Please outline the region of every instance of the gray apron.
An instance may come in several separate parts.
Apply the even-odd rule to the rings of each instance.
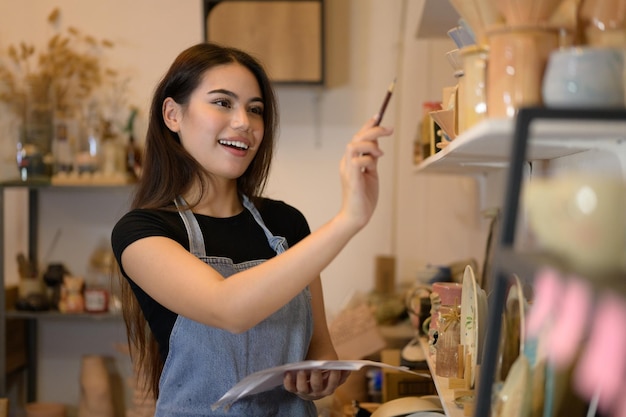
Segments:
[[[303,360],[306,356],[312,335],[313,322],[309,291],[308,287],[279,310],[248,331],[238,334],[205,325],[181,316],[177,318],[170,337],[169,351],[160,380],[160,392],[155,417],[241,416],[282,416],[286,417],[317,416],[314,404],[288,392],[281,386],[267,392],[246,397],[234,403],[228,411],[221,409],[212,411],[210,406],[239,381],[250,374],[271,367]],[[181,197],[176,202],[188,233],[191,253],[215,269],[226,278],[233,274],[258,265],[265,260],[254,260],[236,264],[229,258],[207,256],[205,252],[204,239],[197,220]],[[244,207],[249,210],[258,224],[264,231],[272,248],[279,254],[286,250],[287,244],[283,237],[273,236],[264,223],[258,211],[248,199],[244,196]]]

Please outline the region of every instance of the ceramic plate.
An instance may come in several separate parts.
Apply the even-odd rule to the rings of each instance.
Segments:
[[[530,368],[528,361],[522,353],[516,359],[503,385],[501,390],[498,394],[498,398],[495,415],[501,417],[518,417],[528,415],[528,404],[529,390],[531,381]]]
[[[466,353],[471,354],[471,366],[472,372],[470,378],[471,387],[474,386],[476,366],[478,362],[478,345],[479,323],[478,290],[474,273],[470,265],[467,265],[464,272],[462,287],[461,308],[461,330],[460,341],[466,348]]]
[[[501,350],[500,374],[501,380],[505,379],[512,365],[517,358],[524,351],[524,347],[525,335],[524,337],[526,304],[520,279],[517,275],[513,274],[512,278],[512,282],[508,290],[503,316],[501,338],[500,342]]]
[[[514,282],[508,297],[506,309],[511,312],[509,314],[519,320],[518,326],[514,329],[515,335],[519,341],[519,350],[521,354],[524,350],[525,338],[525,325],[526,303],[525,297],[524,297],[522,284],[520,278],[515,274],[513,274],[513,278]]]
[[[479,364],[482,363],[483,352],[486,336],[486,327],[488,312],[488,300],[486,291],[477,284],[478,304],[478,317],[477,321],[478,325],[477,358]]]

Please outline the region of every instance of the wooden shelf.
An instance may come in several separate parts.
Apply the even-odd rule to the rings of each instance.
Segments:
[[[419,174],[440,174],[473,175],[508,168],[514,131],[514,119],[486,119],[457,137],[445,148],[416,165],[415,172]],[[529,144],[527,161],[549,160],[595,149],[610,150],[622,145],[626,138],[626,129],[623,122],[606,122],[542,120],[536,122],[531,129],[532,139]]]

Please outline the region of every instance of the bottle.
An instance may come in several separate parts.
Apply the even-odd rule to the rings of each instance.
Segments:
[[[102,132],[100,119],[97,113],[95,105],[90,105],[84,123],[84,129],[81,135],[81,140],[79,141],[78,150],[76,157],[77,170],[79,174],[92,174],[99,170],[101,154],[101,136]]]
[[[92,254],[90,258],[84,294],[85,300],[85,311],[93,313],[103,313],[109,311],[110,295],[110,275],[113,259],[113,255],[111,249],[106,245],[105,240],[102,240]]]
[[[57,173],[68,173],[72,171],[73,163],[73,156],[69,134],[69,128],[67,122],[64,120],[56,120],[55,127],[55,131],[53,147],[53,154],[55,163],[54,172]]]
[[[126,147],[126,172],[130,179],[134,180],[138,179],[141,173],[141,164],[142,162],[140,149],[136,145],[133,133],[131,132],[128,139],[128,143]]]
[[[108,178],[114,177],[119,173],[124,171],[123,162],[119,162],[123,160],[123,147],[119,142],[118,137],[114,132],[110,121],[106,120],[103,124],[103,128],[101,150],[102,148],[101,170],[104,176]]]

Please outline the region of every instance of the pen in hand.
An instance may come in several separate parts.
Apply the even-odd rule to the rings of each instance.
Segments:
[[[396,77],[389,86],[386,94],[380,109],[377,115],[376,122],[375,120],[374,126],[379,126],[381,122],[393,92],[395,85],[396,81]],[[361,167],[361,171],[363,174],[366,170],[365,167]]]
[[[375,123],[374,126],[379,126],[381,122],[388,104],[393,93],[394,88],[395,86],[396,80],[394,77],[394,79],[391,84],[390,84],[379,112]]]

